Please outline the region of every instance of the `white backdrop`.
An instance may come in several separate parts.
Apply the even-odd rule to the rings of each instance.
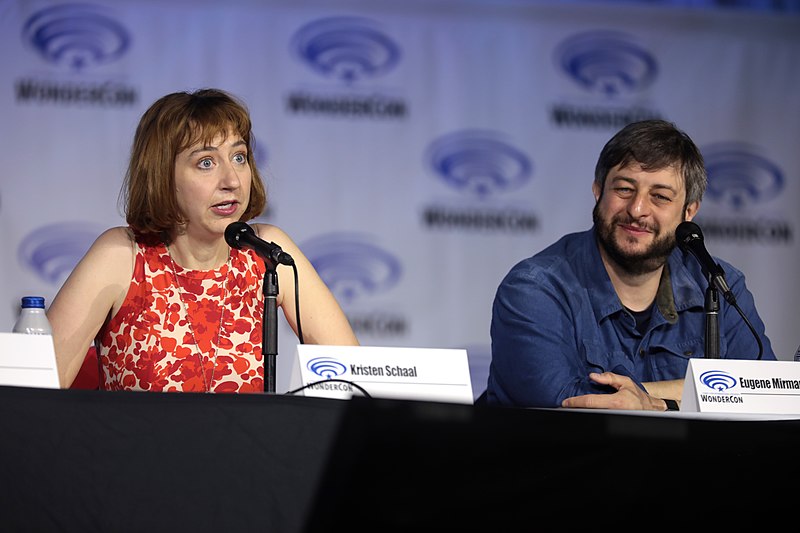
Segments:
[[[800,18],[625,6],[494,3],[455,1],[268,1],[91,0],[85,3],[0,0],[0,142],[4,155],[0,183],[0,275],[0,331],[11,331],[21,295],[40,294],[50,301],[72,267],[103,228],[125,224],[117,201],[135,125],[144,109],[164,93],[212,86],[238,94],[252,111],[259,164],[267,180],[270,208],[260,220],[280,225],[298,242],[339,298],[364,345],[468,348],[477,393],[485,387],[491,302],[499,282],[511,266],[565,234],[591,226],[593,169],[602,145],[627,121],[656,116],[673,121],[695,139],[708,161],[710,187],[698,218],[711,253],[729,260],[745,272],[779,359],[791,359],[800,340],[798,253],[800,150]],[[285,391],[296,339],[283,321],[279,334],[277,391]]]

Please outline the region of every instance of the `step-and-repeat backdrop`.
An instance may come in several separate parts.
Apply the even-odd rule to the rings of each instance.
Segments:
[[[218,86],[243,98],[253,115],[257,162],[266,177],[271,204],[260,220],[281,226],[300,244],[341,302],[364,345],[467,348],[477,393],[484,388],[490,352],[490,308],[497,285],[511,266],[567,233],[591,226],[593,169],[602,146],[624,123],[653,116],[673,121],[695,139],[707,160],[709,186],[699,219],[711,254],[728,259],[744,271],[779,357],[790,360],[800,342],[800,280],[798,230],[800,226],[800,18],[624,6],[531,5],[430,0],[426,2],[106,0],[73,2],[0,0],[0,243],[0,331],[11,331],[21,295],[40,294],[50,301],[74,265],[102,229],[124,224],[118,199],[134,129],[142,112],[158,97],[174,91]],[[297,340],[284,321],[280,322],[277,391],[285,390]]]

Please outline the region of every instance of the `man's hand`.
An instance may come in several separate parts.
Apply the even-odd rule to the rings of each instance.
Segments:
[[[602,373],[590,373],[588,377],[597,383],[613,387],[618,392],[607,394],[588,394],[565,399],[562,403],[562,407],[578,408],[633,410],[646,410],[663,411],[667,408],[665,402],[648,394],[636,385],[634,381],[628,377],[609,372]]]

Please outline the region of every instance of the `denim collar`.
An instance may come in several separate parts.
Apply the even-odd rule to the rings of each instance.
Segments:
[[[656,305],[662,317],[671,324],[676,323],[680,312],[693,307],[704,305],[704,287],[700,287],[690,274],[684,263],[683,251],[676,247],[669,256],[662,272],[656,297]],[[586,260],[589,286],[588,295],[595,314],[600,321],[624,309],[618,297],[603,263],[599,250],[599,244],[596,238],[596,229],[594,225],[591,230],[584,233],[584,244],[587,255]]]

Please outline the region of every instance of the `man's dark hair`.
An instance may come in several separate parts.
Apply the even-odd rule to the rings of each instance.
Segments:
[[[683,178],[686,191],[685,205],[701,201],[707,185],[707,176],[702,155],[697,147],[688,135],[679,129],[672,123],[662,120],[653,119],[628,124],[608,141],[601,152],[595,170],[595,181],[602,192],[608,172],[618,165],[623,168],[632,163],[637,163],[646,171],[655,171],[673,166]]]

